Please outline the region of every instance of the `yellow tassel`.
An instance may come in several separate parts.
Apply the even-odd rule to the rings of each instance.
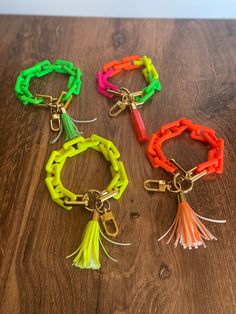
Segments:
[[[104,252],[108,258],[117,263],[117,260],[110,256],[103,244],[101,240],[100,235],[106,240],[112,244],[123,246],[128,246],[132,244],[128,243],[122,243],[116,242],[111,240],[105,236],[100,228],[99,223],[99,213],[95,210],[93,214],[92,220],[90,220],[86,226],[83,234],[81,243],[78,249],[74,252],[65,258],[71,257],[76,254],[77,254],[73,261],[73,265],[81,269],[99,269],[101,266],[99,259],[99,246],[100,244]]]
[[[98,223],[99,218],[99,214],[95,211],[93,214],[92,220],[90,220],[86,226],[82,237],[82,241],[78,249],[67,257],[68,258],[76,254],[77,254],[73,261],[73,265],[82,269],[99,269],[101,265],[100,266],[99,255],[99,221]]]

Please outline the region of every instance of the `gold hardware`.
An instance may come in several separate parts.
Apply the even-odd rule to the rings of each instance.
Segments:
[[[50,126],[52,131],[57,132],[60,130],[61,126],[61,120],[60,116],[62,112],[63,108],[65,108],[66,109],[69,105],[73,97],[73,95],[71,95],[64,105],[62,99],[62,97],[67,93],[64,91],[63,90],[58,98],[53,98],[52,96],[43,94],[35,94],[35,98],[42,98],[47,101],[46,102],[39,105],[41,106],[39,107],[50,108]]]
[[[174,176],[173,181],[172,181],[174,186],[176,189],[177,191],[179,186],[180,186],[179,191],[180,192],[185,193],[185,194],[191,191],[193,188],[194,183],[187,177],[183,178],[181,176],[180,173],[176,173]],[[188,186],[187,187],[183,187],[183,182],[187,182]],[[177,178],[179,178],[180,176],[180,179]]]
[[[109,210],[102,214],[100,216],[101,221],[104,229],[107,235],[110,236],[114,237],[117,236],[119,229],[118,231],[118,226],[116,222],[112,213],[113,212]],[[108,228],[108,224],[112,224],[112,227],[110,228]],[[113,232],[112,230],[113,228]]]
[[[207,170],[202,171],[201,173],[195,174],[194,175],[194,171],[198,168],[196,167],[195,167],[187,171],[179,164],[173,159],[170,159],[171,162],[180,170],[181,170],[184,175],[185,176],[181,176],[180,174],[180,181],[188,180],[192,182],[192,183],[196,181],[202,177],[207,174]]]
[[[170,192],[177,193],[181,192],[181,186],[179,182],[170,181],[166,183],[166,181],[164,180],[146,180],[144,183],[144,187],[147,191],[156,192],[166,192],[166,190]]]
[[[173,184],[173,180],[169,182],[167,186],[167,190],[170,192],[175,193],[180,193],[182,191],[182,187],[180,183],[179,182],[175,182],[175,184]]]
[[[178,203],[180,203],[184,201],[186,201],[184,194],[181,192],[177,194]]]
[[[156,192],[164,192],[167,190],[170,192],[176,193],[180,193],[185,194],[189,192],[193,189],[194,183],[197,180],[204,176],[207,172],[207,170],[204,171],[198,174],[194,174],[194,172],[197,168],[196,166],[188,171],[187,171],[179,164],[173,159],[169,160],[181,171],[177,171],[174,175],[173,180],[167,183],[163,180],[146,180],[144,183],[144,188],[149,191]]]
[[[163,180],[146,180],[144,183],[144,187],[147,191],[160,192],[165,192],[167,187],[166,182]],[[154,186],[156,185],[157,187]]]
[[[99,221],[100,216],[98,212],[95,210],[94,213],[93,211],[92,220]]]
[[[110,204],[106,199],[98,209],[97,207],[97,211],[100,215],[100,217],[105,233],[109,236],[115,237],[118,233],[118,226],[116,222],[112,212],[110,209]],[[97,203],[96,205],[98,205]]]
[[[64,108],[67,109],[73,97],[73,95],[71,95],[64,105]]]
[[[101,213],[103,213],[105,208],[109,208],[109,204],[107,200],[113,197],[119,193],[119,189],[112,190],[111,192],[107,192],[106,190],[99,192],[100,191],[93,189],[91,189],[83,195],[77,195],[77,200],[65,200],[64,203],[66,205],[84,205],[86,209],[92,212],[96,210]],[[89,202],[93,204],[91,206]],[[104,208],[103,209],[103,210],[100,209]]]
[[[51,113],[50,122],[50,126],[52,131],[56,132],[60,131],[61,125],[61,116],[63,106],[62,99],[63,96],[67,94],[66,93],[65,91],[62,91],[59,97],[54,99],[50,105],[50,115]]]
[[[98,198],[101,194],[102,193],[97,190],[93,189],[91,189],[86,193],[84,195],[84,199],[85,197],[88,201],[88,202],[85,206],[85,208],[89,211],[93,212],[101,208],[103,205],[100,201],[98,205]],[[91,208],[91,205],[89,203],[93,202],[93,206]],[[92,196],[94,197],[91,197]]]
[[[92,221],[93,219],[98,221],[100,217],[105,233],[109,236],[115,237],[118,233],[118,227],[114,217],[110,209],[110,204],[107,200],[113,197],[119,193],[119,189],[116,189],[110,192],[104,191],[100,192],[94,189],[92,189],[83,195],[77,195],[77,200],[71,200],[65,199],[63,204],[68,206],[75,205],[83,205],[89,211],[93,213]]]
[[[112,93],[110,94],[115,94],[113,95],[120,97],[118,96],[122,96],[122,92],[118,90],[119,91],[108,89],[107,88],[107,92]]]
[[[170,162],[171,162],[180,170],[186,175],[189,173],[179,164],[175,161],[176,160],[172,158],[171,160],[170,158]]]
[[[35,99],[40,98],[42,98],[47,101],[47,102],[40,104],[40,107],[39,105],[35,105],[35,107],[41,108],[41,107],[45,108],[49,108],[52,104],[52,103],[56,101],[56,98],[53,98],[52,96],[44,94],[35,94],[34,97]]]
[[[98,221],[100,217],[105,233],[109,236],[115,237],[118,233],[118,226],[112,213],[110,209],[110,204],[108,200],[119,193],[118,189],[108,192],[105,190],[101,192],[94,189],[92,189],[83,195],[76,195],[77,199],[73,200],[65,199],[63,204],[68,206],[75,205],[83,205],[88,210],[93,213],[92,220]],[[92,201],[93,205],[89,205]],[[90,195],[94,197],[92,199]]]
[[[66,93],[65,91],[62,91],[60,95],[56,100],[56,102],[55,102],[57,107],[61,106],[62,104],[62,97],[67,94]]]
[[[139,103],[135,101],[135,97],[140,96],[144,93],[141,91],[131,92],[127,89],[123,87],[120,90],[116,91],[109,89],[106,90],[111,93],[120,98],[120,100],[114,105],[112,107],[109,111],[109,115],[112,117],[116,117],[117,116],[128,107],[128,108],[132,109],[136,109],[136,106],[142,105],[144,103]]]
[[[116,96],[124,96],[122,95],[127,94],[133,97],[140,96],[144,93],[141,91],[131,92],[127,89],[125,87],[121,87],[120,90],[115,90],[107,89],[107,93],[108,92],[115,95]]]
[[[119,193],[119,190],[117,189],[114,190],[110,192],[105,191],[107,190],[101,192],[101,196],[99,197],[98,198],[99,201],[103,203],[103,202],[108,200],[109,199],[113,197]]]
[[[48,100],[49,103],[52,103],[53,97],[49,95],[45,94],[35,94],[34,97],[35,99],[40,98],[42,98]]]
[[[66,92],[64,91],[63,90],[58,98],[53,97],[49,95],[43,94],[35,94],[34,97],[35,99],[40,98],[42,98],[46,100],[47,102],[40,104],[40,106],[36,105],[36,107],[43,107],[47,108],[54,107],[64,107],[66,110],[73,97],[73,95],[70,96],[68,100],[67,100],[65,104],[63,104],[62,99],[63,96],[66,95]]]
[[[130,109],[133,110],[133,109],[137,109],[136,103],[134,102],[133,101],[130,105]]]
[[[161,180],[147,180],[144,182],[144,186],[146,190],[151,191],[162,192],[166,190],[167,190],[174,193],[183,193],[185,194],[189,192],[193,189],[194,183],[197,180],[204,176],[207,172],[207,170],[204,171],[198,174],[194,174],[194,172],[197,168],[196,166],[188,171],[187,171],[178,163],[173,159],[170,159],[170,163],[171,162],[181,171],[177,171],[174,175],[173,180],[169,182],[166,185],[165,181]],[[156,183],[157,187],[154,187]],[[154,184],[153,188],[151,185],[153,185]]]
[[[56,132],[60,130],[61,126],[60,114],[58,113],[55,113],[51,114],[50,122],[50,126],[52,131]]]
[[[114,117],[118,116],[121,112],[125,110],[127,106],[126,103],[122,102],[123,101],[119,101],[114,105],[113,105],[109,111],[109,115],[112,117]]]
[[[206,170],[202,171],[202,172],[190,177],[190,179],[193,183],[194,182],[202,177],[207,174],[207,170]]]
[[[136,97],[144,95],[143,94],[143,92],[141,91],[137,91],[135,92],[130,92],[130,96],[132,97]]]
[[[64,203],[66,205],[83,205],[88,206],[89,200],[88,195],[86,194],[84,195],[77,195],[77,199],[79,199],[74,201],[72,200],[73,201],[69,200],[65,200]]]

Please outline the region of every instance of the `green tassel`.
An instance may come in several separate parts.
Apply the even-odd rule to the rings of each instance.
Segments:
[[[81,269],[99,269],[101,265],[100,266],[99,255],[99,236],[100,230],[98,221],[99,217],[98,213],[95,210],[92,220],[90,220],[86,226],[82,237],[82,241],[78,249],[70,255],[66,257],[68,258],[76,254],[77,254],[73,261],[73,265],[80,268]]]
[[[65,141],[68,141],[80,136],[80,134],[77,128],[66,111],[65,108],[62,108],[61,119],[65,136]]]

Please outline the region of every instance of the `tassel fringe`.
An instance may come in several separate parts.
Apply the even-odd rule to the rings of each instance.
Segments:
[[[225,223],[227,220],[216,220],[208,218],[203,217],[194,212],[193,210],[185,199],[184,195],[180,194],[179,198],[179,202],[177,214],[174,221],[171,226],[167,231],[162,237],[157,240],[160,241],[170,233],[170,235],[167,241],[167,245],[171,241],[176,233],[176,239],[174,245],[176,248],[179,243],[185,248],[183,249],[190,248],[188,249],[197,248],[200,246],[206,247],[204,240],[217,240],[215,236],[204,226],[200,219],[216,223]]]
[[[61,119],[64,133],[65,137],[65,141],[68,141],[80,136],[80,133],[74,123],[70,117],[67,113],[65,109],[66,108],[62,108]]]
[[[127,246],[132,244],[130,243],[121,243],[113,241],[106,237],[103,233],[99,225],[99,214],[94,211],[92,220],[88,222],[86,226],[82,237],[82,241],[78,249],[74,252],[65,258],[69,258],[76,254],[77,254],[73,261],[73,265],[81,269],[99,269],[101,266],[99,258],[99,244],[100,244],[104,252],[108,258],[117,263],[117,260],[110,256],[105,248],[103,243],[102,243],[100,235],[106,240],[111,243],[116,245],[123,246]]]
[[[68,258],[76,254],[77,254],[73,261],[73,265],[82,269],[99,269],[101,265],[99,259],[99,222],[94,220],[90,220],[92,221],[89,221],[84,231],[81,244],[77,250],[65,258]]]
[[[78,130],[74,123],[79,123],[83,124],[84,123],[89,123],[94,122],[98,119],[96,118],[88,120],[76,120],[70,117],[67,113],[65,109],[66,108],[62,108],[61,119],[62,123],[60,129],[58,133],[54,138],[49,141],[49,144],[54,144],[58,141],[62,134],[62,133],[64,129],[65,137],[65,141],[70,141],[68,140],[73,139],[81,135],[83,135],[83,132],[78,131]]]

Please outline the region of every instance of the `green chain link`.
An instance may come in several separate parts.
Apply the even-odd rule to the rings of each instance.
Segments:
[[[44,76],[52,72],[55,72],[69,75],[69,79],[67,85],[67,89],[68,89],[67,93],[63,97],[62,101],[67,101],[71,95],[77,95],[80,93],[81,83],[81,75],[82,77],[81,71],[79,67],[75,68],[72,62],[64,60],[58,59],[55,64],[51,64],[49,60],[44,60],[33,66],[21,72],[17,78],[15,86],[15,93],[17,98],[25,105],[39,105],[43,103],[43,98],[35,98],[29,89],[30,82],[33,77],[37,77],[39,78]]]
[[[155,68],[156,67],[152,64],[152,60],[146,56],[142,56],[141,60],[134,60],[133,63],[135,65],[144,66],[143,73],[146,80],[149,84],[144,88],[142,89],[143,95],[142,97],[137,96],[135,99],[138,103],[145,103],[155,92],[156,91],[160,91],[161,89],[161,85],[159,79],[159,75]]]

